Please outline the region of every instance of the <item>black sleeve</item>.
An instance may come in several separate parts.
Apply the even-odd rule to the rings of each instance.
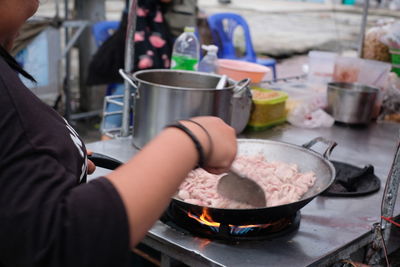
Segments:
[[[0,265],[16,267],[23,266],[38,266],[43,267],[70,266],[74,267],[87,266],[127,266],[129,259],[129,231],[127,217],[121,198],[111,183],[105,178],[99,178],[87,184],[75,186],[73,177],[69,178],[69,173],[49,155],[32,153],[14,161],[14,164],[3,165],[1,169],[0,182]]]

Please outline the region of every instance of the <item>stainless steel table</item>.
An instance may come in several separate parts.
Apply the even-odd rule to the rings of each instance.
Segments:
[[[269,139],[301,145],[314,138],[321,136],[339,143],[332,154],[331,159],[349,163],[361,167],[367,164],[374,165],[376,175],[381,178],[382,186],[379,192],[367,196],[350,198],[330,197],[318,197],[301,210],[301,222],[298,231],[291,234],[268,241],[245,241],[232,244],[195,237],[181,233],[158,221],[149,232],[143,243],[161,251],[165,259],[172,257],[192,266],[324,266],[350,254],[371,241],[373,224],[380,221],[380,208],[384,184],[386,180],[394,157],[396,145],[399,138],[400,124],[382,123],[371,125],[367,128],[355,128],[336,126],[324,129],[301,129],[289,125],[281,126],[259,133],[245,133],[240,137],[247,138]],[[87,145],[91,150],[125,161],[137,152],[131,145],[130,137],[114,140],[94,143]],[[399,214],[399,206],[400,198],[398,198],[395,214]],[[396,249],[400,246],[400,242],[390,248]]]

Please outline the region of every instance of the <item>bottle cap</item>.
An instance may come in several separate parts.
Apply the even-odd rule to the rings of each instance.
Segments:
[[[195,32],[195,28],[190,26],[186,26],[184,29],[184,32]]]
[[[215,53],[219,52],[218,51],[218,47],[214,45],[202,45],[202,49],[208,52]]]

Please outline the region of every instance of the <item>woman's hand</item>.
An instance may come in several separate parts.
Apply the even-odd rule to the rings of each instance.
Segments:
[[[217,117],[197,117],[190,119],[202,125],[210,135],[212,141],[211,145],[207,135],[201,127],[190,121],[181,121],[181,123],[192,131],[200,141],[205,152],[206,158],[204,169],[211,173],[219,174],[228,171],[236,155],[237,149],[236,137],[235,130],[224,122],[223,120]]]
[[[127,212],[130,228],[131,246],[135,247],[166,208],[171,198],[187,175],[198,163],[199,156],[191,137],[184,131],[175,127],[167,127],[138,153],[123,165],[106,176],[113,184],[121,196]],[[235,130],[218,118],[214,117],[196,117],[191,121],[183,120],[179,122],[187,127],[198,140],[203,149],[206,158],[203,166],[207,171],[218,174],[228,170],[235,157],[237,149]],[[211,136],[211,144],[207,132]]]
[[[93,173],[94,173],[95,169],[96,171],[96,166],[92,161],[88,159],[87,162],[87,172],[89,175]],[[89,150],[87,150],[87,155],[92,155],[93,153],[93,151]]]

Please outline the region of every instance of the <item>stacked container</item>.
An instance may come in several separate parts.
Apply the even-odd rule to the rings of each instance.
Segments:
[[[288,94],[284,92],[261,88],[257,87],[252,87],[253,102],[253,106],[250,118],[248,125],[248,128],[256,131],[263,130],[268,128],[286,122],[287,113],[285,107],[285,103],[288,97]]]

